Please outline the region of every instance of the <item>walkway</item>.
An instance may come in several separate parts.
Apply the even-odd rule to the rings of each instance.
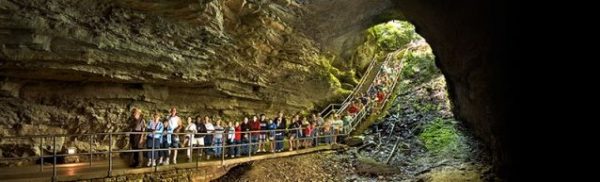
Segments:
[[[266,159],[285,157],[304,154],[318,151],[335,149],[337,145],[326,144],[322,143],[327,136],[317,136],[317,141],[321,144],[314,147],[292,151],[288,151],[276,153],[262,153],[234,158],[221,158],[204,161],[184,162],[180,159],[178,165],[171,165],[154,167],[132,168],[127,165],[125,161],[114,154],[132,152],[126,149],[117,150],[110,148],[106,151],[93,152],[93,155],[105,155],[114,160],[96,160],[91,163],[79,163],[36,166],[0,168],[0,180],[5,181],[49,181],[53,180],[62,181],[67,181],[102,178],[125,175],[150,173],[180,169],[206,168],[207,167],[216,168],[215,166],[223,168],[237,164]],[[320,114],[325,118],[334,113],[342,114],[354,98],[361,93],[366,94],[370,87],[375,87],[375,80],[383,74],[383,66],[400,67],[401,61],[396,61],[389,56],[383,61],[372,61],[367,69],[364,76],[351,94],[341,104],[332,104],[326,107]],[[369,103],[350,121],[349,126],[343,133],[339,133],[334,136],[346,136],[367,116],[371,114],[371,111],[382,108],[381,104]],[[43,138],[51,142],[48,138],[56,139],[62,137],[86,137],[93,136],[107,138],[113,144],[113,138],[126,133],[107,133],[85,134],[70,135],[38,136],[32,136],[40,139]],[[387,92],[384,102],[388,99],[399,78],[399,70],[388,76],[393,78],[392,83],[385,86],[392,86]],[[179,151],[179,157],[185,157],[187,148],[181,148]],[[5,160],[24,159],[23,158],[0,158],[0,161]],[[89,153],[80,153],[77,155],[86,156],[92,155]],[[68,154],[57,154],[55,156],[64,156]],[[51,158],[55,155],[46,155],[47,158]],[[14,139],[23,138],[23,136],[11,138]],[[48,162],[52,163],[52,160],[44,159]],[[206,177],[203,179],[210,179],[210,177]],[[6,137],[2,139],[11,139]],[[397,54],[399,51],[392,54]]]

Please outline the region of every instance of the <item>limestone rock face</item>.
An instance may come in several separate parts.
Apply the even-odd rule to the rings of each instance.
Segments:
[[[64,133],[75,134],[95,132],[110,132],[127,131],[127,119],[133,106],[143,108],[145,116],[150,116],[150,112],[155,111],[166,113],[170,106],[177,106],[181,116],[189,116],[221,114],[238,120],[241,114],[272,113],[282,110],[289,112],[308,111],[343,96],[340,91],[341,84],[330,73],[331,66],[327,58],[310,38],[299,32],[291,25],[292,19],[301,13],[300,6],[286,2],[253,2],[240,0],[212,1],[148,1],[128,0],[122,1],[70,0],[40,1],[1,0],[0,5],[0,129],[2,136],[44,134]],[[80,142],[86,138],[71,138],[59,144],[81,146]],[[96,140],[104,149],[108,142],[104,135]],[[119,140],[114,147],[127,147],[127,140]],[[3,140],[2,151],[7,151],[11,142]],[[27,147],[32,142],[15,142]],[[27,129],[32,127],[51,128],[55,129]],[[31,145],[32,151],[38,149]]]

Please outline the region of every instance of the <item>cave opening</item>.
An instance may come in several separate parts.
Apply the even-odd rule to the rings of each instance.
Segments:
[[[370,117],[360,126],[358,131],[353,132],[353,138],[364,142],[365,147],[357,152],[358,157],[355,163],[376,163],[394,166],[407,176],[403,178],[390,178],[395,180],[404,179],[408,176],[417,176],[425,171],[435,170],[427,174],[429,178],[438,178],[444,180],[443,176],[454,176],[453,180],[470,181],[493,180],[494,176],[486,175],[490,169],[489,154],[484,147],[452,112],[452,104],[448,94],[447,85],[444,75],[435,63],[436,57],[426,40],[415,31],[414,25],[407,21],[391,20],[386,22],[374,25],[365,30],[365,41],[356,47],[356,52],[349,61],[352,64],[357,62],[356,58],[363,59],[371,57],[376,61],[392,57],[402,63],[397,88],[394,89],[391,102],[381,114]],[[464,174],[461,179],[459,174]],[[374,171],[375,176],[379,175]]]

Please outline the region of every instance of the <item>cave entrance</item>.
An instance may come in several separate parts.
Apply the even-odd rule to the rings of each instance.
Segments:
[[[438,169],[439,166],[448,166],[453,169],[466,165],[468,175],[464,178],[458,178],[453,180],[473,180],[477,181],[485,178],[482,171],[490,163],[486,160],[487,155],[481,146],[461,124],[454,116],[452,112],[452,105],[449,99],[445,77],[435,63],[435,55],[426,40],[415,31],[415,26],[406,21],[393,20],[369,27],[365,32],[365,41],[357,47],[354,56],[349,61],[351,65],[366,65],[361,62],[371,57],[377,61],[389,61],[385,59],[394,59],[401,62],[399,78],[381,114],[373,114],[362,122],[353,134],[359,138],[364,139],[363,143],[368,146],[358,152],[360,156],[391,166],[400,166],[403,174],[417,175],[427,170]],[[452,174],[459,170],[449,170],[437,173],[433,171],[432,176],[438,175],[461,176]]]

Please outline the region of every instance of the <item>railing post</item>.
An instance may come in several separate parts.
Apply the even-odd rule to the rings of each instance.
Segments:
[[[252,135],[251,137],[252,132],[249,131],[248,134],[247,140],[248,142],[246,144],[247,150],[246,150],[248,153],[249,157],[251,157],[252,151]]]
[[[112,146],[113,144],[112,133],[113,132],[109,133],[109,148],[108,150],[109,162],[108,177],[111,177],[112,175],[113,160],[112,157]]]
[[[193,140],[194,142],[194,138],[193,134],[190,134],[188,141],[189,147],[189,157],[188,162],[190,162],[191,163],[193,159],[193,149],[192,147],[194,143]]]
[[[198,154],[198,156],[196,158],[196,168],[200,167],[199,166],[199,161],[201,154],[202,146],[199,145]],[[193,153],[193,152],[194,151],[190,152]],[[204,139],[203,137],[202,139]]]
[[[301,125],[300,127],[296,129],[296,134],[297,136],[295,138],[295,144],[296,150],[299,150],[302,145],[300,144],[302,143],[300,137],[301,136],[303,136],[303,132],[302,134],[303,130]]]
[[[221,155],[222,159],[221,163],[222,167],[224,165],[225,155],[225,144],[227,140],[224,140],[222,139],[228,137],[226,136],[225,136],[221,138],[222,143],[221,146]]]
[[[40,148],[39,146],[40,152],[40,172],[43,172],[44,158],[44,152],[43,148],[44,142],[44,138],[42,137],[40,137]]]
[[[89,144],[89,151],[90,155],[89,162],[89,167],[93,166],[92,165],[93,155],[92,145],[93,147],[93,139],[94,135],[90,135]]]
[[[155,156],[155,139],[156,141],[154,131],[150,133],[150,134],[152,138],[152,150],[150,156],[151,156],[150,161],[151,159],[151,165],[155,164],[153,165],[155,166],[151,166],[154,167],[154,171],[156,172],[157,170],[158,164],[156,164],[156,159],[154,159],[158,156]]]
[[[54,135],[52,136],[53,140],[53,174],[52,181],[57,181],[57,172],[56,165],[57,161],[56,154],[57,153],[56,148],[56,136]]]
[[[318,127],[314,130],[317,130],[315,131],[316,133],[315,142],[315,146],[316,148],[319,144],[319,129],[318,128],[320,127]]]

